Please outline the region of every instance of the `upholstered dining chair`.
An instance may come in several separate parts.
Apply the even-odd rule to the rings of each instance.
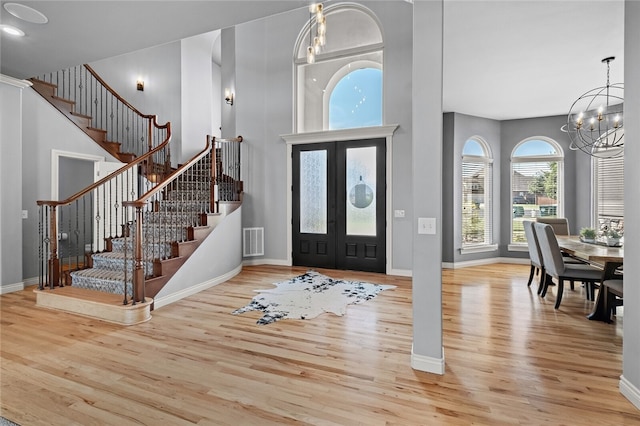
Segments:
[[[602,270],[587,264],[576,264],[565,262],[551,224],[535,223],[534,228],[535,234],[538,240],[546,273],[541,294],[544,298],[548,288],[553,278],[557,279],[557,289],[555,309],[559,308],[562,299],[565,280],[577,280],[585,283],[587,293],[595,287],[595,283],[601,281],[603,272]]]
[[[567,218],[553,217],[555,218],[543,217],[537,217],[535,222],[548,224],[552,226],[555,235],[567,236],[571,235],[568,220]]]
[[[526,286],[530,286],[535,275],[540,274],[540,278],[538,286],[537,293],[540,294],[543,288],[544,279],[546,274],[538,241],[534,229],[534,221],[525,220],[523,223],[524,231],[527,242],[531,266],[529,278]]]
[[[612,314],[615,314],[616,307],[622,305],[623,297],[623,280],[621,276],[619,276],[619,279],[608,279],[603,282],[601,287],[603,292],[604,302],[604,310],[607,316],[607,320],[611,319]]]

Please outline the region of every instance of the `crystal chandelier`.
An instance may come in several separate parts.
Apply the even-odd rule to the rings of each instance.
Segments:
[[[610,63],[616,57],[607,57],[601,61],[607,65],[607,77],[606,86],[595,88],[582,95],[572,104],[567,120],[567,124],[563,126],[562,130],[568,133],[571,141],[570,150],[580,150],[594,157],[607,158],[619,157],[623,154],[624,140],[623,115],[624,87],[622,83],[610,84]]]
[[[315,63],[315,56],[319,53],[326,42],[326,18],[323,11],[323,3],[314,3],[309,6],[310,17],[309,22],[309,45],[307,48],[307,63],[311,64]],[[315,37],[312,36],[312,30],[314,17],[316,29]]]

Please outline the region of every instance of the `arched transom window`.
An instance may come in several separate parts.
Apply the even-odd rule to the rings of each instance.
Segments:
[[[382,95],[383,73],[383,39],[380,25],[376,17],[369,9],[357,4],[351,3],[325,6],[326,28],[326,44],[321,52],[317,54],[313,64],[308,64],[306,60],[307,48],[309,44],[309,24],[300,33],[295,49],[294,62],[296,70],[295,123],[297,133],[335,129],[340,129],[383,125]]]

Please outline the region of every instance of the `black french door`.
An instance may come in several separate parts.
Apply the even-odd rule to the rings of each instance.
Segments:
[[[386,266],[386,165],[385,138],[342,142],[331,142],[293,146],[293,195],[292,199],[293,237],[293,265],[378,272],[385,272]]]

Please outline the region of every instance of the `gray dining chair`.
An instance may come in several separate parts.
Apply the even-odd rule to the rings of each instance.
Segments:
[[[541,296],[544,297],[554,277],[557,282],[557,288],[555,309],[559,308],[562,299],[565,280],[575,280],[584,282],[586,287],[587,293],[592,292],[595,284],[601,282],[603,273],[601,269],[595,267],[587,264],[577,264],[565,262],[551,224],[535,223],[534,228],[535,234],[538,240],[546,273],[544,280]]]
[[[530,286],[535,275],[540,274],[540,277],[537,292],[540,295],[543,288],[544,278],[546,274],[538,241],[534,229],[534,221],[525,220],[523,223],[524,231],[527,242],[531,267],[527,286]]]
[[[552,226],[555,235],[567,236],[571,235],[570,230],[569,223],[567,218],[556,217],[550,218],[552,217],[537,217],[535,222],[548,224]]]
[[[608,279],[603,282],[602,286],[604,305],[604,311],[608,322],[613,314],[615,314],[616,307],[622,305],[623,297],[623,280],[621,277],[618,279]]]

